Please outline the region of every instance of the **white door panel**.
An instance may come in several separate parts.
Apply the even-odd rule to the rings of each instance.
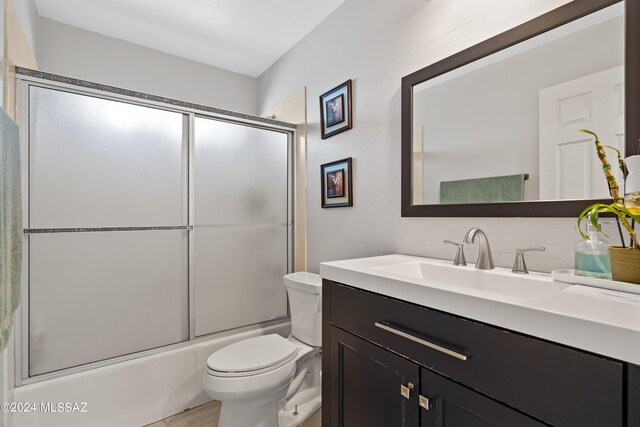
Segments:
[[[602,143],[617,148],[624,154],[624,67],[619,66],[540,90],[539,95],[540,173],[540,200],[563,199],[598,198],[610,197],[603,174],[601,164],[597,156],[592,137],[577,131],[581,129],[588,129],[597,133]],[[615,152],[611,150],[606,150],[613,170],[620,182],[622,178],[618,170]]]

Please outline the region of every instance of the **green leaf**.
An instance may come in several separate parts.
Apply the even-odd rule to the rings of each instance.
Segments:
[[[589,216],[591,224],[593,225],[596,230],[596,231],[601,233],[607,237],[610,237],[605,233],[604,233],[600,226],[598,222],[599,218],[598,214],[599,214],[601,207],[594,207],[590,212]]]
[[[612,150],[616,152],[617,154],[617,158],[619,169],[620,169],[622,173],[624,178],[628,175],[625,164],[624,160],[620,151],[616,148],[611,146],[605,145],[604,144],[603,148],[607,148]]]
[[[585,129],[581,129],[577,131],[589,134],[593,136],[598,140],[598,135],[593,132],[589,130]]]
[[[620,151],[616,148],[608,145],[604,145],[603,148],[608,148],[616,152],[618,157],[621,157],[621,155]]]

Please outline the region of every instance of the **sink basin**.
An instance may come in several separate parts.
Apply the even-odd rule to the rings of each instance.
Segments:
[[[375,266],[370,269],[412,279],[414,283],[418,281],[430,286],[440,284],[448,287],[495,294],[529,300],[546,298],[571,286],[566,283],[554,282],[550,275],[541,273],[520,274],[512,273],[510,269],[498,268],[491,270],[478,270],[473,265],[463,266],[453,266],[450,261],[430,260],[412,261]]]

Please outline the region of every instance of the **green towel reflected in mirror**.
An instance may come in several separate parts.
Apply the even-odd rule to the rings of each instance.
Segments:
[[[520,201],[524,200],[524,181],[528,178],[528,174],[517,174],[513,175],[481,178],[450,181],[442,181],[440,184],[440,204],[477,203],[503,202],[514,201]]]

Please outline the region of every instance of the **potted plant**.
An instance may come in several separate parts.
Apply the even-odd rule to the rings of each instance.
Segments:
[[[597,153],[603,166],[603,170],[613,200],[612,204],[595,203],[585,208],[578,217],[578,229],[582,237],[587,241],[588,237],[581,227],[581,222],[587,218],[596,230],[606,236],[600,227],[598,220],[599,214],[613,214],[616,219],[622,242],[622,246],[609,246],[609,255],[611,263],[612,279],[619,281],[640,284],[640,243],[634,228],[636,222],[640,222],[640,214],[629,210],[620,194],[616,178],[611,171],[611,166],[608,161],[604,148],[611,148],[618,153],[618,164],[624,175],[626,175],[626,169],[624,161],[618,150],[611,147],[603,146],[594,132],[582,129],[580,131],[594,136]],[[626,230],[630,238],[628,248],[625,244],[622,228]]]

